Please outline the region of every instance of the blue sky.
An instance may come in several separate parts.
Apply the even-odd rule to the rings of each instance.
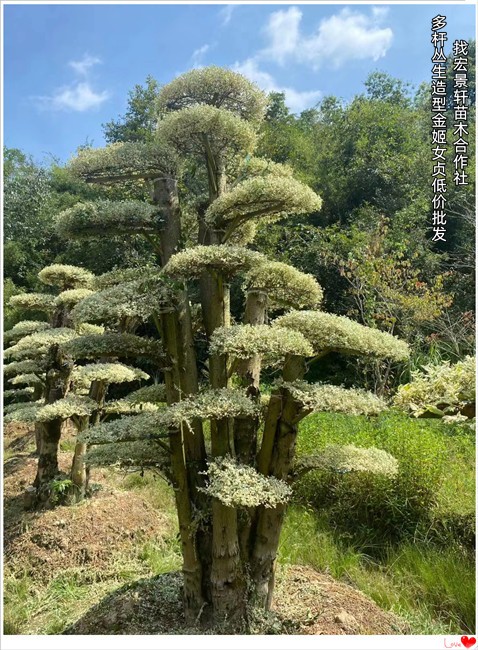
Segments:
[[[64,162],[87,140],[100,147],[103,143],[101,124],[125,112],[128,91],[151,74],[162,84],[194,66],[215,64],[234,68],[250,77],[266,90],[284,90],[290,108],[296,112],[312,106],[323,96],[332,94],[348,100],[363,90],[363,82],[371,71],[380,69],[415,85],[430,78],[432,47],[430,41],[430,19],[440,11],[448,20],[448,52],[454,39],[474,37],[475,9],[474,5],[363,5],[354,3],[338,5],[109,5],[4,5],[4,141],[7,146],[20,148],[40,162],[49,160],[50,154]]]

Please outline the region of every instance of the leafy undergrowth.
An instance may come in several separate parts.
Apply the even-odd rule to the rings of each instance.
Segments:
[[[391,610],[408,620],[415,634],[434,634],[475,632],[475,463],[474,437],[467,428],[453,427],[431,420],[414,420],[389,411],[374,419],[327,414],[309,417],[302,425],[298,441],[298,454],[316,454],[328,444],[355,444],[359,446],[375,446],[391,452],[400,461],[398,478],[378,480],[374,477],[312,472],[296,485],[295,504],[289,510],[281,540],[280,561],[288,563],[304,563],[356,586],[385,609]]]
[[[178,578],[174,578],[181,565],[173,492],[160,477],[148,472],[143,476],[103,470],[93,478],[104,486],[92,500],[74,507],[61,507],[38,516],[21,510],[21,493],[33,478],[36,460],[33,454],[33,436],[24,428],[17,428],[6,435],[5,514],[6,554],[4,585],[4,621],[6,634],[59,634],[80,620],[89,620],[90,611],[128,593],[142,580],[146,590],[157,586],[169,576],[176,587]],[[327,511],[297,503],[289,509],[282,537],[279,560],[284,570],[291,565],[306,565],[301,569],[294,568],[294,578],[287,586],[279,580],[275,598],[282,610],[281,630],[272,626],[270,632],[285,631],[294,615],[290,612],[304,599],[315,603],[317,596],[306,590],[312,575],[325,596],[321,601],[325,613],[335,597],[336,605],[332,619],[322,619],[315,629],[307,610],[303,610],[304,626],[300,633],[354,633],[354,625],[360,634],[364,629],[359,607],[351,613],[347,608],[354,590],[343,592],[348,586],[359,589],[384,610],[397,614],[409,624],[409,631],[415,634],[442,634],[474,631],[474,569],[471,556],[452,541],[437,545],[424,535],[414,539],[404,536],[395,544],[384,541],[375,529],[369,532],[371,542],[361,543],[368,530],[363,527],[358,537],[334,524]],[[322,433],[317,433],[313,417],[300,433],[299,452],[307,453],[333,441],[379,445],[377,439],[385,440],[395,434],[395,455],[401,443],[405,450],[413,449],[422,430],[424,446],[436,438],[438,448],[446,450],[446,475],[441,477],[435,512],[467,514],[473,502],[473,463],[469,456],[470,440],[457,434],[447,436],[433,424],[411,422],[415,435],[395,416],[372,422],[355,418],[330,419],[321,417]],[[81,516],[82,509],[90,515],[98,509],[94,521],[104,520],[93,544],[99,553],[78,554],[75,561],[63,562],[82,543],[79,532],[63,523]],[[61,460],[66,464],[71,457],[71,443],[66,435],[62,443]],[[49,533],[36,538],[40,546],[29,538],[38,532],[44,516]],[[110,509],[115,502],[124,509],[115,514],[123,521],[120,527]],[[375,633],[381,633],[379,621],[394,621],[377,612]],[[56,548],[50,567],[45,571],[50,552],[49,543]],[[400,442],[399,429],[411,437],[407,444]],[[134,526],[127,522],[128,511],[138,519]],[[372,606],[368,600],[362,600],[364,611]],[[111,614],[113,627],[122,623]],[[286,601],[292,590],[298,598]],[[137,535],[137,526],[146,528]],[[59,540],[66,548],[57,549]],[[165,576],[158,583],[157,573]],[[429,458],[437,458],[434,449]]]

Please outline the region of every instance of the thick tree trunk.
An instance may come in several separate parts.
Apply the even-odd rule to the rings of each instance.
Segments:
[[[206,468],[206,454],[202,423],[194,420],[190,429],[186,427],[170,431],[170,443],[172,458],[172,468],[183,556],[185,614],[190,623],[194,623],[201,612],[210,587],[202,569],[210,567],[211,541],[207,529],[203,526],[193,534],[192,507],[202,510],[206,495],[197,490],[204,485],[204,472]],[[180,295],[177,311],[161,315],[161,333],[164,347],[169,359],[170,369],[165,372],[165,379],[168,405],[198,391],[198,374],[191,319],[189,296],[186,289]],[[181,242],[181,222],[176,180],[167,178],[154,180],[153,202],[160,207],[162,219],[160,234],[161,264],[165,265],[173,254],[179,250]]]
[[[265,421],[269,427],[267,440],[263,441],[261,461],[261,471],[265,474],[285,481],[292,467],[299,420],[298,416],[300,408],[286,388],[280,388],[269,409],[271,416]],[[272,508],[259,508],[255,533],[255,541],[251,559],[251,569],[258,605],[270,609],[274,584],[275,562],[286,508],[285,504]],[[284,381],[293,381],[303,377],[305,370],[305,362],[301,357],[289,356],[285,362],[283,375]],[[275,432],[271,435],[272,425],[275,421]]]
[[[36,477],[33,485],[36,489],[36,503],[46,502],[50,495],[49,483],[59,474],[58,461],[58,450],[62,429],[62,421],[60,418],[41,424],[40,452]],[[46,404],[51,404],[65,396],[68,390],[69,380],[73,365],[72,360],[64,356],[59,349],[59,345],[54,345],[50,350],[47,361],[46,384]]]

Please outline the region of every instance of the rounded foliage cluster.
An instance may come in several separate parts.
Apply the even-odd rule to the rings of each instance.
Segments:
[[[148,379],[149,375],[140,369],[134,368],[118,363],[97,363],[76,367],[73,371],[71,377],[76,386],[80,388],[84,387],[88,388],[93,381],[100,381],[108,384],[113,383],[123,383],[130,382],[142,379]]]
[[[7,349],[4,354],[7,358],[11,358],[15,360],[20,360],[28,358],[36,359],[46,354],[52,345],[61,345],[78,336],[74,330],[67,328],[56,328],[32,334],[24,337],[13,346]]]
[[[313,356],[313,348],[301,333],[284,328],[273,327],[266,325],[235,325],[230,327],[217,328],[213,333],[210,342],[210,354],[228,354],[239,359],[247,359],[257,355],[264,355],[271,359],[279,359],[285,357],[288,353],[308,357]]]
[[[322,204],[321,198],[309,187],[291,177],[286,176],[280,177],[273,175],[254,177],[243,181],[219,197],[211,204],[206,213],[207,222],[218,226],[232,222],[237,225],[250,219],[266,219],[270,222],[291,214],[304,214],[319,211]]]
[[[225,109],[248,121],[259,122],[264,118],[267,101],[265,94],[257,86],[242,75],[233,71],[215,66],[210,66],[192,70],[179,76],[161,89],[159,94],[158,103],[160,111],[175,111],[202,104]]]
[[[38,274],[39,279],[45,284],[55,286],[62,289],[77,288],[88,288],[92,286],[94,281],[94,275],[89,271],[80,267],[71,265],[57,264],[53,264],[42,269]]]
[[[65,397],[43,407],[38,409],[36,419],[41,422],[45,422],[57,419],[63,420],[74,417],[86,417],[92,414],[98,406],[97,402],[87,397],[79,396],[74,394],[70,394]]]
[[[160,175],[174,175],[176,167],[176,160],[172,152],[161,143],[157,142],[152,143],[125,142],[111,144],[103,148],[91,148],[83,149],[76,157],[69,161],[68,167],[73,174],[89,181],[103,182],[133,178],[154,178]]]
[[[291,488],[284,482],[274,477],[267,477],[257,472],[253,467],[236,463],[231,457],[217,458],[208,464],[208,486],[200,489],[210,496],[217,499],[227,507],[253,507],[262,506],[268,508],[273,508],[288,501],[291,495]]]
[[[254,149],[256,142],[256,133],[254,128],[247,122],[226,110],[206,105],[197,105],[166,115],[164,119],[159,122],[158,129],[159,136],[163,139],[172,147],[179,152],[196,156],[212,155],[216,159],[226,162],[239,155],[243,156]]]
[[[156,360],[163,358],[164,354],[162,344],[158,341],[137,336],[130,334],[123,334],[112,332],[106,332],[105,334],[82,336],[68,342],[62,348],[67,354],[71,355],[73,359],[97,359],[105,357],[120,357],[124,358],[133,357],[147,357]]]
[[[21,338],[36,332],[45,330],[50,329],[50,325],[48,323],[40,321],[30,321],[21,321],[16,324],[9,330],[4,333],[4,341],[8,343],[8,342],[17,341]]]
[[[269,262],[253,267],[246,275],[243,287],[245,291],[257,291],[266,293],[270,303],[293,307],[297,309],[306,307],[311,308],[318,306],[322,300],[323,294],[322,289],[312,275],[301,272],[290,265],[279,262]]]
[[[284,382],[280,383],[302,407],[302,411],[306,413],[319,412],[335,412],[346,413],[350,415],[377,415],[386,409],[387,405],[383,400],[372,393],[361,389],[347,389],[339,386],[316,383],[310,384],[304,381],[298,380],[293,382]]]
[[[397,361],[401,361],[407,359],[409,355],[408,345],[394,336],[384,332],[364,326],[343,316],[339,316],[318,311],[293,311],[278,318],[274,321],[273,326],[285,327],[297,330],[303,333],[313,346],[316,354],[334,351],[346,354],[352,354],[368,356],[379,358],[390,358]]]
[[[159,230],[161,223],[161,218],[156,207],[140,201],[115,201],[100,200],[93,202],[80,202],[57,215],[56,224],[59,235],[65,238],[72,237],[76,239],[90,239],[101,238],[108,235],[117,235],[143,233],[154,233]]]
[[[55,296],[50,294],[38,293],[25,293],[23,294],[17,294],[11,297],[9,301],[9,306],[27,311],[40,311],[48,313],[53,311],[55,308]]]
[[[256,265],[262,263],[267,260],[262,254],[240,246],[217,245],[205,246],[199,245],[179,252],[172,256],[163,271],[172,277],[185,278],[198,278],[206,271],[212,272],[216,271],[227,277],[231,277]]]

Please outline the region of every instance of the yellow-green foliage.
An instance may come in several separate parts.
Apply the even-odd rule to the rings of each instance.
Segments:
[[[443,416],[452,415],[462,410],[467,404],[474,403],[476,399],[475,376],[476,358],[469,356],[453,365],[448,362],[437,365],[429,365],[424,367],[423,371],[414,371],[412,382],[400,387],[394,399],[395,405],[400,408],[409,412],[417,418],[426,414]]]
[[[106,444],[90,448],[86,455],[86,462],[91,466],[107,466],[130,467],[157,466],[162,467],[168,464],[168,460],[165,451],[158,443],[153,440],[146,441],[124,442],[118,442],[111,444]]]
[[[21,405],[20,407],[8,413],[4,417],[4,423],[15,422],[34,422],[36,418],[38,407],[37,405]]]
[[[92,286],[94,281],[94,275],[90,272],[83,268],[70,265],[58,264],[53,264],[42,269],[38,274],[39,279],[45,284],[55,286],[62,289],[77,288],[88,288]]]
[[[313,348],[301,333],[284,328],[274,327],[267,325],[235,325],[227,328],[217,328],[212,335],[210,342],[210,354],[228,354],[236,358],[247,359],[256,355],[260,355],[272,360],[282,358],[288,354],[294,354],[306,357],[313,356]]]
[[[254,122],[259,122],[263,119],[267,103],[267,97],[257,86],[242,75],[236,72],[215,66],[194,69],[183,74],[164,86],[159,93],[158,104],[160,111],[175,111],[201,104],[205,104],[230,111],[243,119]]]
[[[219,226],[234,221],[234,225],[238,225],[250,219],[266,218],[270,221],[277,220],[289,214],[306,214],[320,210],[322,201],[318,195],[307,186],[291,177],[263,176],[248,179],[238,184],[228,192],[224,193],[211,204],[206,213],[206,218],[209,223]]]
[[[147,357],[156,360],[160,359],[165,355],[160,341],[149,339],[131,334],[123,334],[112,332],[107,332],[101,335],[88,335],[82,336],[70,341],[61,348],[75,359],[97,359],[105,357],[120,357],[124,358],[133,357]]]
[[[362,325],[343,316],[339,316],[318,311],[305,311],[293,311],[278,318],[274,321],[273,326],[286,327],[297,330],[303,333],[313,346],[316,354],[333,351],[342,353],[369,356],[379,358],[388,358],[398,361],[406,360],[409,355],[408,345],[394,336]]]
[[[358,471],[389,476],[395,476],[398,472],[398,461],[392,455],[385,451],[374,447],[366,448],[358,447],[354,445],[331,445],[322,450],[319,455],[313,456],[301,457],[294,467],[294,472],[299,473],[313,469],[327,469],[337,471],[341,473]]]
[[[69,161],[68,167],[74,175],[92,181],[123,180],[129,178],[154,178],[159,174],[175,174],[176,161],[171,151],[159,142],[151,143],[125,142],[111,144],[103,148],[91,148],[82,150],[76,157]]]
[[[276,304],[299,308],[310,308],[317,307],[321,302],[323,295],[322,289],[312,275],[301,272],[290,265],[279,262],[268,262],[254,267],[247,273],[243,287],[245,291],[257,291],[266,293],[272,305]]]
[[[164,384],[154,384],[149,386],[145,386],[128,394],[124,399],[132,404],[139,404],[147,402],[150,403],[166,402],[166,389]]]
[[[17,341],[24,336],[29,335],[36,332],[45,330],[50,329],[50,325],[48,323],[40,321],[30,321],[20,321],[9,330],[4,333],[4,341],[7,342]]]
[[[136,319],[145,322],[153,313],[157,314],[174,309],[176,293],[173,287],[165,281],[165,277],[158,273],[144,279],[122,283],[97,292],[86,298],[76,305],[71,314],[75,322],[98,322],[107,325],[116,325],[125,319]]]
[[[79,302],[93,293],[93,291],[89,289],[85,288],[80,288],[76,289],[72,289],[66,290],[62,292],[56,297],[55,304],[59,306],[64,305],[71,307]]]
[[[161,267],[150,265],[148,266],[144,266],[132,268],[118,269],[108,272],[96,277],[95,284],[95,288],[98,290],[103,290],[123,283],[141,280],[142,278],[157,277],[161,272]]]
[[[91,415],[98,406],[97,402],[87,397],[83,397],[74,394],[70,394],[65,397],[43,407],[38,409],[36,416],[36,420],[43,422],[59,419],[64,420],[75,416],[84,417]]]
[[[5,376],[11,376],[24,373],[36,373],[40,374],[44,372],[44,368],[40,361],[27,359],[22,361],[14,361],[8,364],[4,365],[3,369]]]
[[[258,264],[264,263],[267,259],[262,254],[240,246],[218,245],[205,246],[199,245],[179,252],[171,257],[164,270],[168,276],[183,278],[199,278],[204,271],[212,272],[217,271],[227,277],[231,277]]]
[[[274,477],[266,477],[256,471],[253,467],[237,463],[231,457],[217,458],[208,464],[208,484],[206,488],[199,489],[229,507],[256,507],[261,505],[267,508],[272,508],[287,502],[291,494],[291,489],[286,483]]]
[[[125,399],[109,401],[105,404],[102,410],[104,414],[130,415],[145,412],[154,412],[158,410],[158,405],[146,401],[137,403],[133,403]]]
[[[98,363],[75,367],[70,377],[78,388],[89,387],[92,381],[100,381],[109,384],[130,382],[142,379],[148,379],[149,375],[140,369],[134,368],[118,363]]]
[[[116,235],[142,233],[155,233],[161,228],[161,221],[157,207],[138,201],[112,201],[101,200],[94,202],[78,203],[72,207],[62,212],[57,217],[56,222],[58,234],[64,238],[73,237],[77,239],[101,238],[109,235]]]
[[[30,397],[33,395],[34,389],[33,387],[25,387],[27,388],[15,389],[8,389],[3,392],[4,398],[9,398]]]
[[[294,176],[292,167],[286,164],[277,163],[267,159],[251,156],[244,162],[242,162],[237,172],[237,183],[247,179],[262,176],[270,177],[275,176],[281,178]]]
[[[32,334],[24,337],[13,346],[5,350],[4,354],[6,358],[10,358],[16,360],[22,360],[28,358],[35,359],[46,354],[51,346],[56,344],[61,345],[78,336],[74,330],[67,328],[56,328]]]
[[[347,389],[339,386],[316,383],[310,384],[304,381],[299,380],[292,382],[279,382],[302,407],[302,415],[314,412],[335,412],[346,413],[350,415],[377,415],[387,408],[386,402],[374,394],[360,389]]]
[[[23,374],[19,374],[11,379],[11,384],[14,385],[21,385],[21,384],[34,386],[35,385],[43,383],[41,378],[37,375],[32,373],[25,373]]]
[[[116,420],[101,423],[90,428],[80,433],[78,439],[93,445],[107,445],[111,443],[124,442],[131,442],[143,440],[150,440],[167,436],[167,425],[165,422],[164,411],[158,412],[148,412],[135,415],[127,415]]]
[[[217,161],[221,160],[224,164],[239,155],[243,156],[254,149],[256,141],[256,131],[249,123],[226,110],[207,105],[196,105],[177,112],[167,114],[164,119],[158,123],[158,135],[177,151],[184,154],[192,154],[198,156],[212,155]]]
[[[42,311],[48,313],[54,310],[55,306],[55,296],[50,294],[38,293],[25,293],[23,294],[18,294],[11,297],[8,304],[11,307],[26,311]]]

